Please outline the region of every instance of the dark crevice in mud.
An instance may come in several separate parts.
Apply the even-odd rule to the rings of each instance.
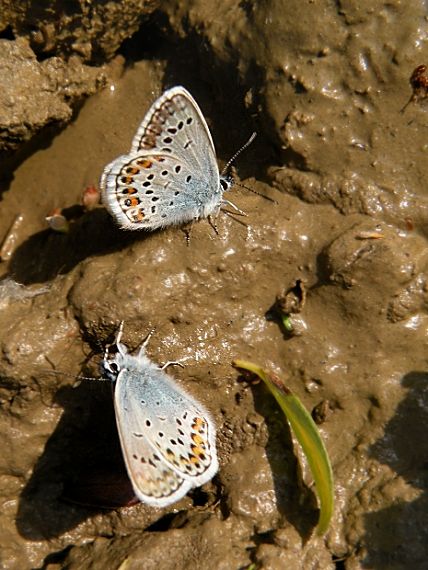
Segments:
[[[296,80],[291,82],[294,88],[295,93],[297,94],[301,94],[306,93],[308,92],[307,88],[300,82]]]
[[[0,39],[12,40],[12,41],[16,39],[13,31],[12,26],[9,25],[4,28],[4,29],[0,31]]]
[[[154,523],[145,529],[148,532],[164,532],[172,528],[176,528],[175,522],[180,513],[168,513],[159,519]]]
[[[167,17],[163,12],[155,11],[150,17],[142,22],[138,30],[131,36],[123,41],[116,55],[122,55],[125,59],[125,66],[131,67],[135,61],[157,59],[159,52],[169,55],[171,46],[180,42],[170,27]]]
[[[200,507],[204,507],[208,505],[209,501],[209,494],[206,492],[201,488],[197,488],[193,491],[192,496],[194,506]]]
[[[335,557],[333,557],[333,562],[335,566],[336,570],[345,570],[346,568],[346,560],[342,558],[338,559],[335,559]]]
[[[60,566],[64,562],[68,555],[72,547],[68,546],[62,550],[49,554],[44,560],[42,566],[33,570],[46,570],[53,566]]]
[[[31,47],[36,57],[37,62],[39,63],[43,63],[43,62],[52,58],[59,57],[56,53],[56,49],[42,50],[36,45],[31,40],[30,44],[30,48]],[[65,60],[66,62],[66,58],[62,58]]]
[[[261,567],[260,566],[257,561],[257,548],[253,547],[249,548],[247,548],[246,551],[248,554],[251,564],[249,565],[247,564],[238,568],[238,570],[248,570],[249,568],[253,570],[257,570]]]
[[[270,530],[265,532],[255,534],[252,538],[257,545],[262,544],[275,544],[275,540],[274,531]]]
[[[227,497],[222,493],[221,493],[219,498],[219,502],[218,507],[220,510],[221,516],[223,520],[227,520],[231,515],[231,512],[230,507],[228,503]]]

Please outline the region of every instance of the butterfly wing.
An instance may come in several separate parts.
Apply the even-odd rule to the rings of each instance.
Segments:
[[[135,493],[141,501],[152,506],[159,507],[167,506],[183,498],[193,485],[182,477],[164,461],[162,457],[150,444],[143,432],[142,425],[146,419],[141,413],[141,408],[133,390],[127,389],[139,378],[132,377],[128,385],[128,378],[121,375],[116,382],[115,393],[115,411],[118,430],[123,454],[128,474]],[[128,371],[124,372],[129,375]]]
[[[182,494],[175,490],[174,500],[184,495],[190,487],[200,486],[210,480],[218,470],[218,463],[215,444],[215,427],[210,415],[198,402],[179,387],[173,379],[154,365],[148,366],[146,357],[144,367],[140,366],[137,374],[127,371],[126,375],[119,378],[115,393],[116,413],[119,429],[123,434],[121,438],[124,454],[132,455],[127,448],[135,447],[135,439],[143,440],[149,445],[152,461],[154,456],[163,469],[169,469],[187,486]],[[125,415],[132,415],[132,420],[125,419]],[[121,429],[120,425],[127,424],[126,429]],[[132,421],[132,433],[128,429]]]
[[[194,171],[189,163],[174,155],[157,153],[149,151],[140,151],[138,155],[125,155],[118,158],[106,167],[100,183],[104,204],[122,228],[131,229],[147,229],[151,230],[172,225],[180,224],[204,217],[217,210],[221,201],[221,195],[212,186],[212,181],[218,179],[218,170],[209,170],[209,163],[203,173]]]
[[[190,221],[216,213],[220,206],[222,192],[213,141],[206,122],[195,100],[183,87],[174,87],[163,94],[150,108],[134,137],[129,155],[121,156],[105,168],[100,184],[105,205],[123,228],[130,229],[153,229]]]
[[[215,147],[206,121],[197,103],[188,91],[181,85],[168,90],[152,105],[138,129],[132,143],[131,154],[137,154],[142,150],[157,151],[168,154],[173,153],[187,161],[194,170],[204,170],[207,165],[211,165],[217,169]]]

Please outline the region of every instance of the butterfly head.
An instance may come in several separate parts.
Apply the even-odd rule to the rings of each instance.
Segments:
[[[110,356],[109,351],[109,347],[106,347],[104,357],[100,365],[101,374],[105,377],[112,382],[116,381],[124,365],[124,361],[127,354],[127,350],[125,346],[118,341],[115,346],[117,351],[114,356]]]
[[[230,175],[220,175],[220,183],[219,181],[221,195],[225,192],[230,190],[234,182],[232,176]]]

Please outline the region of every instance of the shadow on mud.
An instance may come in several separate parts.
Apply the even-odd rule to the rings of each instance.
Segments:
[[[264,417],[267,425],[269,437],[266,447],[266,454],[271,468],[278,510],[283,520],[292,524],[305,542],[309,539],[318,521],[318,506],[315,494],[304,482],[299,460],[296,455],[288,423],[283,413],[269,391],[263,383],[250,385],[253,392],[255,410]],[[265,542],[266,537],[262,536],[260,541]],[[258,542],[257,535],[253,539]]]
[[[43,453],[35,465],[33,473],[20,498],[16,523],[19,533],[28,540],[45,540],[60,536],[99,511],[110,510],[124,505],[133,504],[134,494],[125,470],[115,423],[111,386],[110,382],[87,381],[82,382],[77,388],[65,387],[58,391],[56,401],[65,409],[61,419],[46,445]]]
[[[420,496],[415,500],[408,502],[398,495],[394,505],[365,516],[365,547],[369,553],[363,563],[363,568],[375,568],[379,570],[406,568],[421,570],[426,568],[426,558],[428,539],[428,445],[427,431],[428,427],[428,372],[415,371],[404,376],[402,384],[408,391],[407,395],[398,407],[394,416],[386,427],[384,436],[371,447],[370,456],[387,465],[410,486],[421,491]],[[398,487],[400,493],[404,492],[404,483]]]
[[[145,239],[150,235],[146,232],[125,232],[118,227],[106,210],[100,208],[89,212],[70,224],[70,229],[68,233],[59,233],[48,229],[34,234],[16,249],[10,262],[9,269],[10,275],[18,282],[25,285],[49,281],[59,274],[65,274],[72,270],[78,263],[90,257],[124,249],[131,243]]]

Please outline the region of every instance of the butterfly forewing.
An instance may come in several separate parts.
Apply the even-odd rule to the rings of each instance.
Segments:
[[[184,497],[193,484],[183,478],[165,462],[161,454],[156,451],[143,433],[141,412],[133,392],[128,390],[128,384],[119,380],[115,390],[115,410],[118,429],[123,454],[128,473],[135,493],[140,500],[150,505],[160,507],[169,505]]]
[[[210,162],[217,167],[214,144],[206,121],[196,102],[188,91],[182,87],[178,86],[168,90],[152,105],[141,124],[132,142],[131,153],[136,154],[141,150],[158,151],[162,153],[178,154],[188,161],[192,167],[198,166],[203,171]]]

